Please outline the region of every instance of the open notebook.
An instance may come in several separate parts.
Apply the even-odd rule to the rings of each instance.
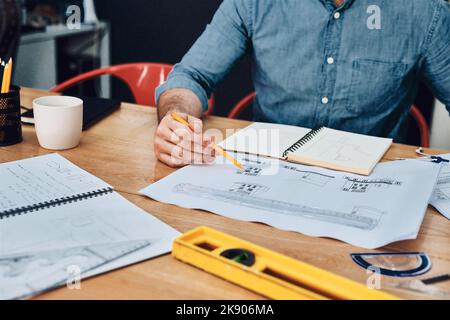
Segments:
[[[61,285],[78,274],[83,278],[98,274],[170,252],[172,240],[180,233],[136,206],[114,191],[110,185],[83,170],[57,154],[51,154],[0,165],[0,299],[24,298]]]
[[[340,171],[344,171],[368,176],[392,144],[392,139],[374,137],[331,129],[324,127],[312,130],[300,127],[262,123],[254,123],[225,140],[219,145],[228,151],[245,153],[276,158],[302,164],[312,165]]]

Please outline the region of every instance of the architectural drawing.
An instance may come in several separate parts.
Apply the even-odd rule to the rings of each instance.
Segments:
[[[366,176],[357,175],[269,159],[257,159],[269,163],[279,171],[271,176],[267,170],[258,177],[234,174],[234,169],[231,165],[201,166],[190,166],[152,184],[140,192],[156,200],[185,208],[203,210],[234,219],[264,223],[279,229],[293,231],[316,237],[327,237],[341,240],[356,246],[371,249],[381,247],[391,242],[414,238],[418,234],[424,215],[442,168],[428,161],[395,161],[379,164],[373,174]],[[441,201],[443,207],[450,204],[450,201]],[[245,157],[237,156],[238,162]],[[347,191],[343,191],[344,185]]]
[[[294,180],[314,185],[321,187],[324,187],[330,180],[336,178],[333,176],[327,175],[311,171],[307,171],[299,169],[298,166],[287,164],[280,162],[271,162],[263,161],[262,158],[243,158],[241,161],[244,167],[244,170],[236,170],[236,174],[241,175],[257,177],[263,175],[266,171],[264,171],[272,166],[279,165],[282,170],[286,170],[289,175],[294,172],[295,173]]]
[[[354,228],[366,230],[372,230],[377,227],[383,214],[384,213],[374,208],[364,207],[356,207],[352,210],[348,212],[342,212],[311,207],[273,199],[268,199],[255,196],[255,192],[263,190],[264,186],[251,186],[244,183],[240,184],[235,184],[228,190],[222,190],[203,187],[190,184],[177,184],[173,190],[177,193],[189,195],[189,196],[225,202],[247,207],[274,212],[281,214],[323,221],[342,225]]]
[[[249,196],[253,196],[259,193],[266,192],[270,189],[269,188],[265,186],[254,184],[245,183],[237,182],[239,183],[234,183],[232,187],[228,190],[234,193],[238,193]]]
[[[401,186],[402,182],[390,179],[376,179],[362,178],[344,177],[345,182],[341,190],[346,192],[361,193],[366,193],[370,191],[368,190],[374,189],[378,189],[382,188],[386,189],[393,186],[395,187]]]
[[[437,187],[435,190],[435,197],[439,200],[450,200],[450,187],[445,188],[441,188]]]
[[[237,170],[236,173],[240,175],[253,176],[259,176],[262,174],[263,168],[261,167],[245,165],[244,168],[244,170]]]
[[[260,176],[262,175],[264,170],[270,166],[270,163],[260,160],[260,158],[256,158],[252,159],[248,158],[243,158],[241,161],[244,168],[244,170],[236,170],[236,174],[240,175],[253,176]]]
[[[283,165],[282,168],[291,171],[289,172],[294,172],[299,173],[299,176],[295,178],[298,179],[303,182],[321,187],[324,187],[329,181],[335,178],[334,176],[322,174],[317,172],[301,170],[297,166],[289,165]]]
[[[435,197],[439,200],[450,200],[450,170],[448,169],[450,166],[445,166],[442,170],[435,189]]]
[[[14,299],[23,298],[63,284],[69,279],[74,276],[70,271],[70,267],[75,267],[80,276],[86,272],[141,249],[151,245],[157,240],[136,240],[132,241],[128,241],[88,246],[84,246],[47,251],[40,251],[16,255],[0,256],[0,299]]]

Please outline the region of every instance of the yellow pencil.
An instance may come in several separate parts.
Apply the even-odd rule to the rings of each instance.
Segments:
[[[3,71],[3,75],[1,85],[1,94],[2,94],[6,93],[5,89],[6,85],[6,81],[8,65],[6,64],[3,69],[4,69]]]
[[[192,125],[189,123],[175,112],[172,112],[171,115],[172,118],[176,121],[188,127],[193,131],[195,131]]]
[[[224,157],[229,161],[236,167],[241,170],[244,170],[244,168],[240,162],[239,162],[222,148],[214,143],[211,146],[215,151]],[[174,120],[189,127],[193,132],[194,130],[193,126],[186,121],[186,120],[179,116],[176,112],[172,112],[171,115]]]
[[[8,73],[7,75],[5,89],[6,93],[10,92],[11,81],[12,75],[13,65],[13,61],[11,57],[10,60],[8,62]]]
[[[9,62],[5,65],[4,70],[2,82],[1,91],[2,94],[8,93],[10,91],[10,87],[12,71],[12,59],[10,58]]]

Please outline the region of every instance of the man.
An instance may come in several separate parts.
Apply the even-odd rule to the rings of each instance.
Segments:
[[[155,140],[156,155],[164,163],[174,166],[211,161],[210,141],[202,136],[201,113],[207,109],[207,98],[236,62],[245,52],[250,51],[254,59],[253,79],[257,95],[254,107],[255,120],[301,126],[311,128],[323,126],[359,133],[400,138],[400,130],[414,100],[418,81],[422,79],[450,111],[450,5],[443,0],[225,0],[209,26],[180,63],[176,65],[167,82],[157,89],[157,104],[160,121]],[[177,111],[193,125],[195,133],[188,135],[181,134],[184,127],[170,117],[170,111]]]

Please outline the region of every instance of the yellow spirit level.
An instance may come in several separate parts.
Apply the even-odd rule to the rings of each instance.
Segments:
[[[176,258],[238,285],[244,287],[269,298],[276,299],[368,299],[391,300],[397,297],[378,290],[371,289],[354,281],[350,280],[313,266],[288,257],[207,227],[198,227],[174,240],[172,254]]]

